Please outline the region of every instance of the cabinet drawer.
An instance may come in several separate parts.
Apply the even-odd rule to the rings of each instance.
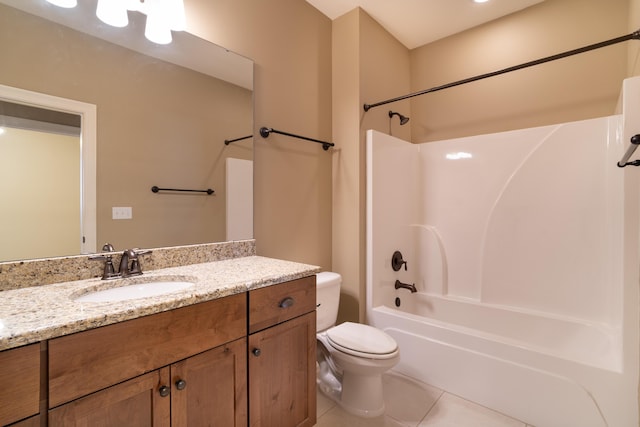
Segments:
[[[249,333],[253,333],[290,319],[315,310],[316,306],[316,275],[250,291],[249,294]]]
[[[246,297],[243,293],[170,311],[139,318],[54,339],[49,341],[49,408],[53,407],[144,373],[162,367],[246,335]]]
[[[40,343],[0,352],[0,425],[5,425],[35,415],[39,413],[40,390]]]

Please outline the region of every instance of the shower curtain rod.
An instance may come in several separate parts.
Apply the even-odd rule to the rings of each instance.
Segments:
[[[568,51],[525,63],[500,70],[468,78],[406,95],[375,103],[371,104],[364,104],[364,111],[366,112],[375,107],[398,101],[457,86],[506,73],[541,64],[574,55],[586,52],[608,46],[633,39],[640,40],[640,29],[632,33],[612,39],[580,48]]]
[[[301,136],[286,132],[273,129],[274,128],[260,127],[260,134],[263,138],[267,138],[270,133],[275,133],[284,135],[305,140],[322,144],[323,149],[326,151],[331,147],[335,146],[335,143],[327,142],[307,137]]]
[[[225,139],[224,142],[225,145],[228,145],[234,142],[240,141],[246,139],[252,138],[254,136],[252,135],[248,135],[246,136],[245,136],[233,139]]]

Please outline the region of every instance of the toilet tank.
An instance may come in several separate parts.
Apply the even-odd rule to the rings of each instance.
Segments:
[[[335,325],[337,317],[340,294],[341,277],[338,273],[330,272],[322,272],[317,274],[316,293],[316,301],[317,307],[316,312],[317,332],[325,330]]]

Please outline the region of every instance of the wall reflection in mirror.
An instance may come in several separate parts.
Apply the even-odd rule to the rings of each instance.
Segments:
[[[22,117],[6,104],[0,104],[0,125],[13,130],[0,135],[0,139],[19,130],[33,132],[19,137],[30,144],[13,142],[10,155],[7,144],[0,144],[2,162],[15,168],[0,167],[2,202],[0,217],[2,236],[10,228],[14,234],[0,243],[0,261],[68,255],[94,251],[108,241],[118,250],[133,247],[160,247],[252,238],[252,137],[228,144],[223,141],[251,135],[253,130],[253,62],[185,32],[174,33],[171,45],[156,45],[144,38],[144,21],[130,13],[130,25],[124,29],[101,25],[95,16],[95,0],[80,1],[76,9],[61,9],[42,0],[0,0],[0,47],[3,57],[0,73],[0,85],[95,107],[95,171],[89,161],[81,166],[82,150],[91,141],[54,142],[61,132],[15,124],[53,121],[40,114],[36,119]],[[13,104],[34,106],[78,115],[85,127],[84,113],[71,107],[47,108],[46,103],[18,100],[0,94],[0,98]],[[215,189],[215,194],[178,192],[152,193],[151,186],[182,189]],[[131,219],[114,219],[114,207],[131,208]],[[82,210],[79,205],[95,197],[95,207]],[[92,173],[95,184],[83,178],[88,171]],[[21,186],[36,186],[42,182],[42,191]],[[68,225],[67,220],[72,217],[80,224]],[[61,232],[73,235],[62,240]],[[16,168],[20,170],[21,178],[16,180]],[[54,126],[66,126],[53,120]],[[16,233],[26,229],[24,237]],[[234,195],[226,188],[236,188]]]

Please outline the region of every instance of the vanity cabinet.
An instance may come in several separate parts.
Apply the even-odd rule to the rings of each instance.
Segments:
[[[40,374],[41,344],[32,344],[26,346],[0,352],[0,425],[5,425],[25,420],[18,425],[39,425],[40,399]]]
[[[249,291],[248,385],[249,391],[249,421],[251,426],[272,427],[313,426],[316,422],[316,300],[315,275],[270,287]]]
[[[140,425],[159,426],[170,425],[199,425],[198,420],[206,419],[209,425],[246,426],[246,295],[240,294],[82,332],[49,341],[49,422],[51,426],[66,425]]]
[[[316,423],[316,328],[315,275],[304,278],[192,305],[63,336],[39,343],[0,352],[0,424],[24,427],[45,426],[176,426],[269,427],[312,426]]]

